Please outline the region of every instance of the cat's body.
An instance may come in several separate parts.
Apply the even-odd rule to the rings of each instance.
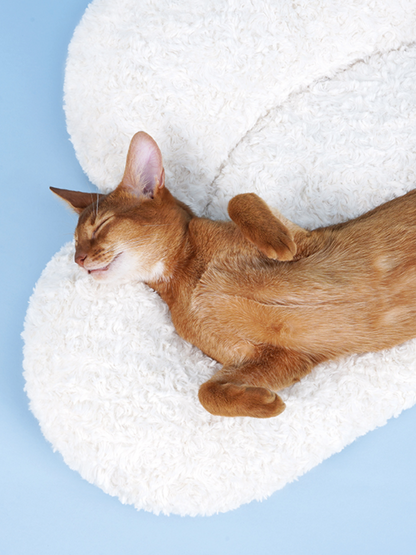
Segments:
[[[285,407],[275,392],[301,379],[318,363],[347,354],[374,351],[391,347],[416,336],[416,190],[385,204],[353,221],[308,232],[274,213],[254,194],[237,195],[229,203],[230,222],[216,222],[195,216],[164,187],[164,175],[160,152],[152,139],[142,132],[133,138],[122,183],[112,194],[98,198],[87,194],[56,190],[80,215],[76,233],[76,262],[98,278],[126,278],[144,281],[157,291],[170,307],[173,322],[179,334],[223,365],[222,369],[200,387],[199,398],[207,410],[218,415],[267,417],[279,414]]]

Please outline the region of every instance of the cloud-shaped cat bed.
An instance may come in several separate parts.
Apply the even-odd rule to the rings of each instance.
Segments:
[[[255,191],[292,221],[308,228],[333,223],[355,216],[416,186],[416,47],[416,9],[413,0],[348,3],[331,0],[287,2],[255,1],[244,7],[230,0],[184,1],[177,8],[169,1],[97,0],[88,7],[70,45],[65,84],[65,98],[68,127],[80,163],[94,184],[108,192],[121,180],[129,141],[135,132],[143,129],[155,138],[163,152],[168,188],[200,214],[223,218],[228,200],[238,192]],[[197,401],[198,386],[216,370],[216,364],[176,335],[167,308],[157,294],[142,284],[109,285],[96,283],[73,263],[73,243],[64,246],[46,267],[34,291],[26,317],[24,361],[27,394],[44,434],[72,469],[122,501],[156,513],[209,514],[229,510],[254,499],[263,499],[362,435],[416,403],[416,341],[411,341],[390,351],[352,357],[320,366],[301,382],[281,393],[288,407],[281,416],[267,420],[216,417],[207,413]]]

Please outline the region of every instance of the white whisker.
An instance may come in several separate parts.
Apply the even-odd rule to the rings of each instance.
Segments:
[[[145,241],[141,240],[132,240],[128,241],[125,241],[121,243],[116,244],[99,253],[103,256],[110,254],[114,256],[116,256],[120,254],[127,248],[145,244]]]
[[[159,227],[175,225],[172,223],[167,223],[165,224],[140,224],[140,227]]]
[[[123,241],[122,243],[118,243],[117,246],[117,248],[122,248],[140,245],[142,245],[146,243],[146,241],[137,239],[139,240],[137,240]]]
[[[100,196],[98,192],[96,192],[96,196],[95,213],[95,217],[97,220],[98,216],[99,204]]]

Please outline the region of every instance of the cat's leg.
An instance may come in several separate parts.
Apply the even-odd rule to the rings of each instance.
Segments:
[[[248,193],[235,196],[229,201],[228,208],[228,212],[230,217],[240,229],[246,239],[256,245],[259,250],[268,257],[274,259],[281,261],[289,261],[293,259],[297,252],[297,240],[302,238],[308,234],[308,232],[285,218],[276,210],[272,210],[260,197],[253,193]]]
[[[235,417],[240,416],[248,416],[260,418],[266,418],[279,415],[285,409],[285,405],[281,398],[274,392],[294,384],[311,371],[312,367],[323,360],[304,355],[296,352],[273,347],[265,347],[257,358],[238,366],[225,366],[208,381],[201,385],[199,392],[199,398],[201,403],[207,411],[215,415]]]

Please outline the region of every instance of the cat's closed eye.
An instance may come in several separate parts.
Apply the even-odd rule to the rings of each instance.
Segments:
[[[94,239],[99,231],[99,230],[103,228],[104,225],[114,218],[114,216],[109,216],[101,222],[100,223],[93,231],[92,234],[92,239]]]

